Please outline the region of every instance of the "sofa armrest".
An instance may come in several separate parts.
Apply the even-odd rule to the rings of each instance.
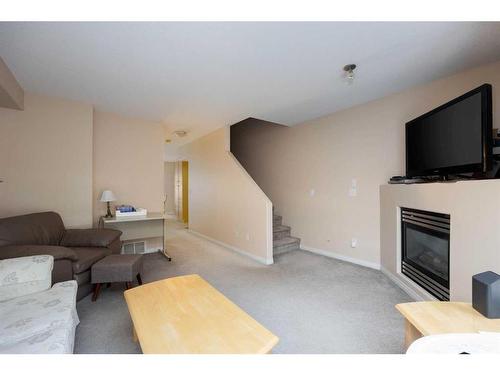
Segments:
[[[119,239],[122,233],[121,231],[112,229],[67,229],[65,232],[61,241],[61,246],[76,247],[107,247],[115,241]]]
[[[64,259],[68,259],[72,261],[76,261],[78,259],[76,253],[71,249],[61,246],[39,245],[9,245],[7,246],[0,247],[0,260],[5,259],[38,255],[49,255],[53,256],[54,260]]]
[[[48,255],[32,256],[0,260],[0,301],[4,301],[10,299],[47,290],[51,287],[51,275],[54,263],[54,258]]]

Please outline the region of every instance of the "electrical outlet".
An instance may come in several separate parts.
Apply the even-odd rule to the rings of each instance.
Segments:
[[[352,248],[356,248],[358,243],[358,240],[356,238],[352,238],[351,241],[351,246]]]
[[[249,241],[250,241],[250,235],[248,232],[246,235],[246,240]]]
[[[311,196],[309,197],[314,197],[315,195],[315,189],[313,188],[314,189],[310,189],[309,195]]]

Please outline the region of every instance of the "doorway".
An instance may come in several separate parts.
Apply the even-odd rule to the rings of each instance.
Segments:
[[[188,161],[177,161],[175,167],[175,210],[177,219],[187,225],[189,221],[189,204],[188,200],[189,178],[188,176],[189,172],[189,168]]]
[[[175,219],[187,225],[189,221],[189,205],[188,201],[189,197],[189,165],[188,161],[167,161],[164,163],[165,189],[165,193],[164,212],[171,217],[175,217]]]

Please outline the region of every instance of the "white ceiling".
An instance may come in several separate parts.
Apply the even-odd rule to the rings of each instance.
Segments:
[[[227,124],[235,123],[249,116],[289,125],[293,125],[451,74],[470,67],[500,59],[500,23],[362,23],[358,22],[306,23],[0,23],[0,53],[25,90],[94,103],[96,109],[163,122],[168,132],[178,129],[188,130],[189,136],[175,140],[178,145]],[[358,66],[355,82],[352,86],[346,85],[342,77],[342,66],[355,62]]]

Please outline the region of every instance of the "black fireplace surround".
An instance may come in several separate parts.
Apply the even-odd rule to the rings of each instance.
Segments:
[[[402,244],[401,269],[402,273],[438,299],[444,301],[449,301],[450,269],[449,264],[450,252],[450,215],[408,208],[401,208],[401,234]]]

